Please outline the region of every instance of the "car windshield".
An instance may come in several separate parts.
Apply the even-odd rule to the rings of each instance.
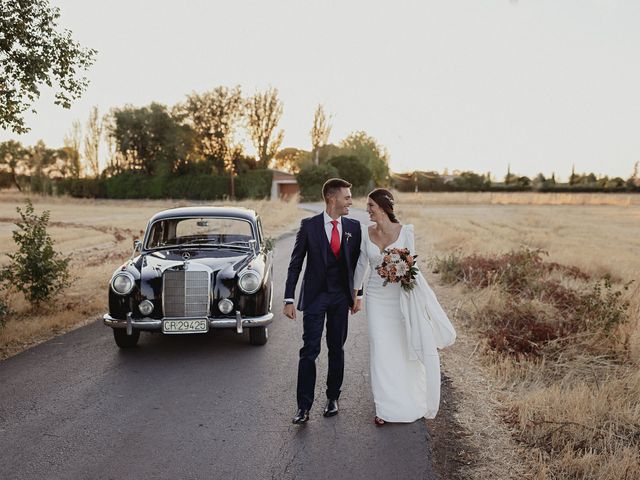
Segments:
[[[249,241],[254,238],[251,224],[245,220],[234,218],[222,218],[202,217],[200,218],[172,218],[154,222],[147,238],[146,249],[152,249],[175,246],[194,245],[213,246],[217,245],[250,246]]]

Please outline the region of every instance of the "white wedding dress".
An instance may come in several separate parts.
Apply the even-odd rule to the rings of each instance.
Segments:
[[[452,344],[455,339],[455,332],[421,273],[417,275],[417,286],[410,292],[404,291],[398,283],[389,283],[383,287],[383,280],[374,269],[382,262],[383,255],[375,244],[370,240],[368,227],[362,224],[362,239],[360,256],[354,275],[354,285],[358,287],[363,284],[368,270],[372,271],[364,288],[365,306],[369,330],[371,383],[377,417],[390,422],[412,422],[423,417],[434,418],[439,408],[440,394],[440,367],[437,349]],[[415,256],[413,225],[403,225],[397,240],[385,248],[407,248]]]

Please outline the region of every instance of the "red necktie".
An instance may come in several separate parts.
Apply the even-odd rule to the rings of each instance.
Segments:
[[[340,241],[339,234],[337,226],[338,220],[332,220],[333,227],[331,235],[331,240],[330,245],[333,252],[336,258],[340,257],[339,256],[340,246]]]

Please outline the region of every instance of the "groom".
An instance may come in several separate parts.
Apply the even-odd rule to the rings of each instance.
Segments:
[[[343,379],[344,365],[344,353],[343,346],[347,337],[348,318],[349,308],[354,313],[359,310],[360,297],[354,298],[353,274],[360,254],[361,231],[359,222],[342,216],[348,214],[352,201],[350,183],[341,179],[330,179],[324,184],[322,193],[325,203],[325,211],[318,215],[302,220],[296,239],[289,266],[285,289],[284,315],[295,320],[294,294],[305,256],[307,260],[297,308],[303,312],[303,345],[299,355],[297,387],[297,398],[298,410],[293,420],[293,424],[304,424],[309,418],[309,411],[313,403],[316,378],[316,359],[320,353],[322,335],[326,318],[326,338],[328,350],[327,400],[323,416],[328,417],[338,414],[338,400]]]

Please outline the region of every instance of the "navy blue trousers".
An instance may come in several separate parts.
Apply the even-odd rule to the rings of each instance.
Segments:
[[[345,292],[341,291],[335,292],[323,292],[303,311],[303,346],[300,351],[299,358],[297,389],[297,398],[298,408],[310,410],[313,403],[316,380],[316,360],[321,350],[321,342],[326,317],[326,339],[328,351],[328,365],[326,394],[328,399],[339,399],[344,373],[344,352],[343,347],[347,338],[349,305],[350,301]]]

